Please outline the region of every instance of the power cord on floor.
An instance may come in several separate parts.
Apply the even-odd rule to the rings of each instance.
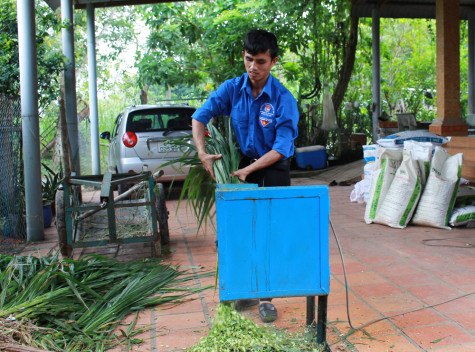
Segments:
[[[427,246],[446,247],[465,248],[475,248],[475,244],[458,239],[450,238],[444,238],[440,239],[428,239],[422,240],[422,244],[423,244]],[[445,242],[445,241],[449,242],[460,243],[460,245],[444,244],[438,244],[438,242]]]
[[[352,330],[346,335],[348,336],[355,332],[375,323],[392,318],[410,313],[448,303],[471,295],[475,294],[475,291],[441,302],[427,306],[421,307],[400,313],[376,319],[370,321],[361,325],[361,326],[355,328],[352,324],[350,316],[349,301],[349,287],[347,279],[346,270],[344,261],[344,257],[342,251],[341,246],[339,242],[338,237],[332,223],[330,218],[330,224],[339,252],[342,264],[345,284],[346,296],[346,308],[347,312],[348,324]]]

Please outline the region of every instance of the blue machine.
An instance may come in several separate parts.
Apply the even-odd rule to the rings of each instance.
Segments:
[[[329,263],[329,203],[328,188],[323,186],[264,187],[259,188],[254,183],[240,185],[219,185],[216,191],[216,203],[218,238],[219,288],[221,301],[240,299],[278,297],[328,295],[330,274]]]

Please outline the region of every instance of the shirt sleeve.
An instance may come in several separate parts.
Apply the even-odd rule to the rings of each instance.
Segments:
[[[229,115],[231,108],[231,99],[232,93],[231,91],[233,88],[229,81],[225,81],[215,92],[214,91],[201,107],[196,110],[192,117],[193,118],[205,124],[205,125],[214,117],[225,115]]]
[[[284,156],[284,160],[290,157],[294,154],[294,141],[298,135],[298,128],[297,126],[299,118],[299,113],[296,100],[289,91],[281,95],[281,99],[277,109],[276,128],[276,136],[272,149],[278,152]]]

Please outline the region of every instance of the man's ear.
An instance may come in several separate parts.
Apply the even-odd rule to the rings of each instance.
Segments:
[[[275,58],[271,60],[272,67],[277,63],[278,59],[278,57],[275,57]]]

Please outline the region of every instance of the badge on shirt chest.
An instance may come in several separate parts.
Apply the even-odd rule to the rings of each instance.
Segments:
[[[275,111],[273,105],[269,103],[266,103],[262,104],[260,109],[259,120],[262,126],[265,127],[273,122],[273,118],[275,115]]]

